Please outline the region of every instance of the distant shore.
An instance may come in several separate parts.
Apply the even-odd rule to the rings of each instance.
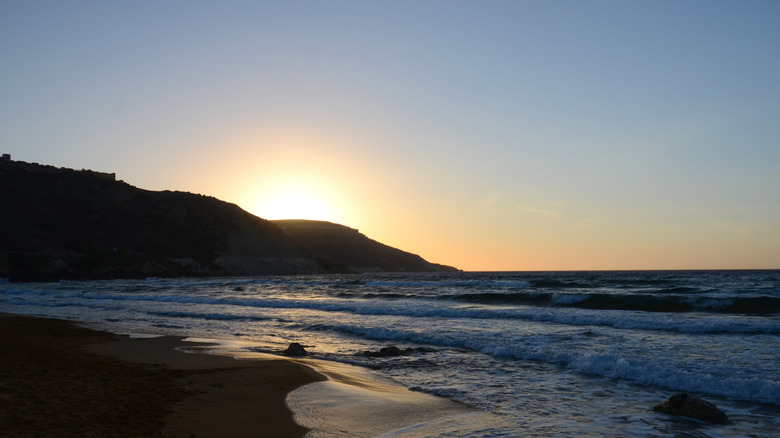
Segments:
[[[376,379],[369,371],[341,364],[321,361],[300,361],[267,355],[262,359],[237,359],[224,355],[187,353],[208,349],[210,345],[183,341],[181,337],[134,338],[83,328],[70,321],[0,313],[0,417],[0,431],[15,437],[87,437],[110,436],[133,437],[302,437],[312,429],[318,429],[318,436],[330,436],[341,430],[359,436],[371,436],[454,416],[474,414],[474,410],[451,401],[416,392]],[[321,381],[322,386],[302,386]],[[287,405],[294,404],[296,417]]]

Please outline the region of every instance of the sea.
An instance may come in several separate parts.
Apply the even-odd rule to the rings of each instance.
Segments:
[[[279,353],[293,341],[302,344],[313,357],[365,367],[412,390],[449,398],[492,414],[496,421],[446,427],[430,436],[503,437],[515,436],[780,437],[780,270],[722,270],[716,271],[490,272],[412,273],[211,278],[193,278],[96,281],[63,281],[55,283],[0,283],[0,311],[77,320],[117,333],[168,334],[236,341],[243,350]],[[729,416],[729,424],[717,425],[653,412],[652,407],[683,391],[714,403]],[[373,352],[394,345],[406,353],[399,356],[376,356]]]

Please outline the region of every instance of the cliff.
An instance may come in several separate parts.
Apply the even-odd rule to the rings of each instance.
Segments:
[[[274,220],[276,224],[307,252],[319,260],[333,266],[344,266],[353,271],[360,272],[395,271],[410,272],[452,271],[458,270],[451,267],[428,262],[418,255],[399,250],[370,239],[355,229],[341,225],[323,221],[299,220]]]
[[[320,251],[322,258],[306,250],[305,242],[291,238],[276,224],[253,215],[232,204],[211,197],[183,192],[142,190],[115,179],[116,175],[86,170],[75,170],[2,159],[0,163],[0,277],[18,281],[37,281],[67,279],[96,279],[186,276],[209,276],[307,274],[350,271],[337,260],[355,260],[342,254],[330,255],[327,250]],[[366,265],[378,265],[369,259]]]

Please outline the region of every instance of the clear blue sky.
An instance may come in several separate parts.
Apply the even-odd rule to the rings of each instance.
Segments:
[[[325,219],[355,227],[371,237],[437,262],[479,269],[780,268],[780,1],[272,1],[8,1],[0,2],[0,151],[20,160],[118,173],[117,177],[142,188],[183,190],[217,196],[266,218],[294,216]]]

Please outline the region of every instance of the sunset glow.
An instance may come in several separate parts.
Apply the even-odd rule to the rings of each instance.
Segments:
[[[254,211],[260,216],[267,219],[304,219],[334,221],[336,216],[318,199],[315,196],[305,193],[282,190],[263,201],[259,205]]]
[[[546,2],[347,2],[233,2],[229,7],[213,2],[64,2],[39,7],[16,1],[0,3],[0,44],[5,66],[0,83],[0,143],[14,159],[115,173],[118,178],[143,189],[191,191],[231,202],[260,217],[328,220],[358,229],[374,240],[465,270],[780,268],[780,123],[780,65],[777,61],[780,2]]]

